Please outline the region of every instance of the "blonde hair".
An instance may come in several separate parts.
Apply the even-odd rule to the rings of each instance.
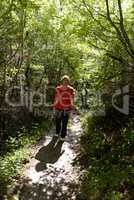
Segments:
[[[67,75],[65,75],[61,77],[61,81],[62,83],[64,79],[68,80],[68,81],[70,85],[70,77]]]

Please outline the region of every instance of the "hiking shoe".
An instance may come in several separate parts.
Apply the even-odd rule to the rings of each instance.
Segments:
[[[66,139],[62,137],[60,137],[59,140],[64,142],[65,140],[66,142]]]
[[[59,135],[57,134],[52,135],[55,137],[59,137]]]

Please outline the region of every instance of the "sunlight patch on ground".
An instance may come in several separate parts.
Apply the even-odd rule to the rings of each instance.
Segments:
[[[76,150],[78,145],[78,141],[81,134],[81,126],[78,117],[74,115],[73,118],[73,122],[68,130],[68,135],[65,142],[58,141],[55,137],[50,136],[43,139],[44,140],[38,143],[41,145],[37,145],[37,149],[29,163],[26,166],[24,172],[24,176],[30,181],[26,184],[24,184],[20,192],[20,197],[17,199],[23,199],[26,197],[33,200],[37,199],[48,200],[53,200],[53,199],[57,200],[61,199],[62,200],[71,199],[71,200],[75,199],[75,197],[78,191],[78,185],[80,172],[78,166],[73,166],[73,162],[77,155]]]

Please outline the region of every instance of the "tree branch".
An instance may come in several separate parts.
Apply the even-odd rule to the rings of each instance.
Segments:
[[[109,7],[109,0],[105,0],[106,4],[107,14],[107,18],[108,20],[116,31],[119,39],[125,48],[125,49],[130,56],[130,57],[134,58],[134,56],[128,45],[128,44],[124,38],[122,34],[122,30],[121,32],[120,30],[115,24],[112,20],[111,17]],[[120,12],[121,17],[123,17],[121,13]]]
[[[129,49],[130,49],[131,54],[132,52],[133,59],[134,57],[134,50],[129,38],[124,26],[124,20],[122,11],[121,0],[118,0],[118,5],[120,17],[120,28],[122,32],[124,39],[125,40],[127,44]]]

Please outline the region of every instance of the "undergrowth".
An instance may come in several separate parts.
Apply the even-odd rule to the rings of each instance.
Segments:
[[[88,115],[84,118],[83,125],[84,132],[81,138],[81,151],[79,160],[82,167],[85,171],[82,180],[81,193],[78,197],[78,199],[83,200],[130,200],[134,199],[134,168],[133,164],[134,160],[134,129],[133,120],[129,121],[126,126],[115,127],[114,120],[110,127],[107,117],[102,117],[90,116]],[[113,130],[110,133],[109,130]],[[107,125],[109,127],[106,129]]]
[[[36,141],[40,139],[45,133],[45,131],[47,131],[51,125],[51,121],[47,120],[44,120],[33,124],[30,131],[23,127],[19,130],[17,131],[16,138],[15,136],[11,137],[8,138],[6,148],[6,155],[4,152],[4,154],[0,156],[0,199],[1,199],[5,198],[3,196],[6,194],[8,185],[12,183],[12,178],[20,174],[20,173],[23,163],[24,160],[28,159],[30,151],[30,145],[36,143]]]

